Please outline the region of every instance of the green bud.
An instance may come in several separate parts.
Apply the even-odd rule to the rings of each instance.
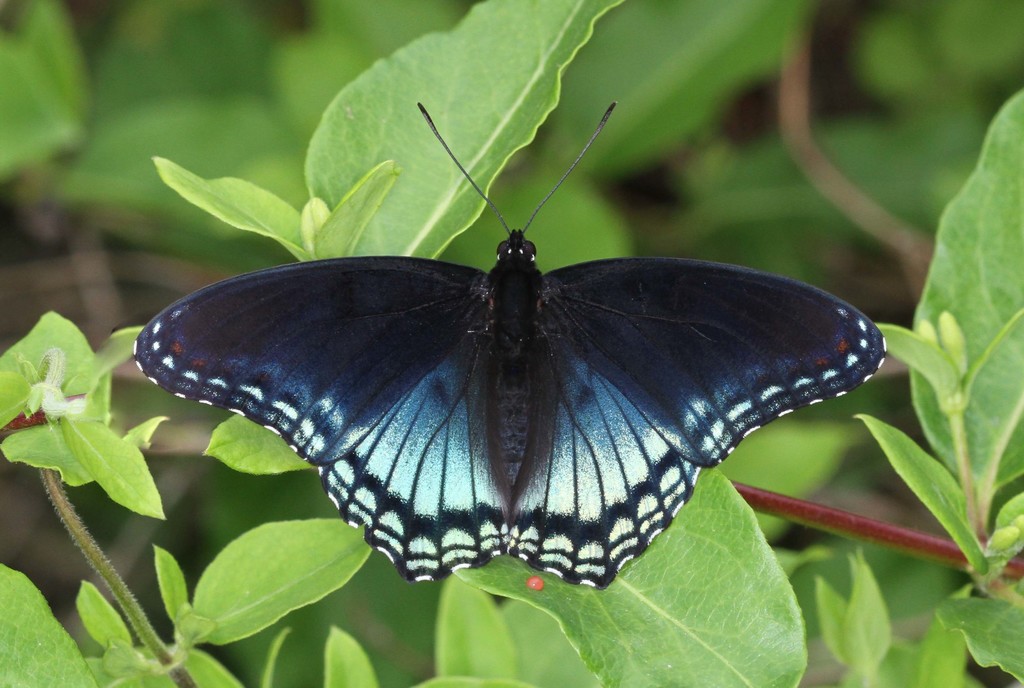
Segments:
[[[955,362],[961,374],[966,373],[968,366],[964,334],[954,316],[946,310],[940,314],[938,321],[938,327],[943,347]]]
[[[316,238],[324,224],[331,215],[331,211],[326,202],[318,197],[313,197],[304,205],[301,216],[300,232],[303,246],[309,253],[311,257],[315,257],[315,250]]]
[[[934,327],[930,321],[922,319],[915,325],[914,329],[916,333],[929,342],[938,346],[938,336]]]
[[[1019,514],[1021,515],[1016,516],[1011,523],[1015,528],[1016,526],[1019,530],[1024,531],[1024,514]]]
[[[194,612],[190,605],[185,604],[181,607],[176,616],[175,622],[176,636],[180,645],[184,647],[192,647],[203,641],[215,631],[218,625],[215,621],[199,615]]]
[[[989,549],[995,552],[1003,552],[1015,548],[1019,543],[1021,536],[1021,530],[1015,526],[1011,525],[997,529],[990,538],[988,543]]]
[[[51,420],[67,416],[78,416],[85,412],[86,401],[84,397],[68,400],[61,389],[66,371],[66,355],[60,348],[51,348],[44,353],[36,379],[43,378],[31,386],[27,404],[28,410],[33,413],[41,409]]]

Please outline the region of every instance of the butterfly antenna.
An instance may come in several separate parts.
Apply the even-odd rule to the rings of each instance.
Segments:
[[[485,201],[493,211],[508,234],[511,235],[511,231],[505,220],[496,206],[476,183],[456,157],[448,145],[442,137],[424,106],[420,103],[417,103],[419,110],[433,133],[449,156],[472,186]]]
[[[554,186],[537,206],[522,229],[523,233],[528,228],[540,210],[575,168],[597,137],[601,132],[617,104],[617,101],[613,101],[607,109],[594,132],[577,157]]]

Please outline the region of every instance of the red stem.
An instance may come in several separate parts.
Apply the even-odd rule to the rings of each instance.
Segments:
[[[876,520],[845,511],[763,490],[738,483],[733,483],[736,489],[752,508],[759,512],[784,518],[795,523],[843,536],[880,545],[913,556],[926,559],[961,570],[968,570],[968,562],[958,546],[950,540]],[[1024,579],[1024,559],[1016,558],[1008,562],[1002,574],[1006,579]]]

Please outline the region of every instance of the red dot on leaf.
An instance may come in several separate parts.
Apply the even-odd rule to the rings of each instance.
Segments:
[[[541,577],[537,576],[530,576],[526,582],[526,586],[531,589],[537,591],[543,590],[544,586],[544,581]]]

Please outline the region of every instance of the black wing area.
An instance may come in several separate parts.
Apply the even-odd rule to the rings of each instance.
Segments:
[[[354,258],[295,264],[252,273],[214,284],[177,302],[153,319],[136,340],[136,359],[143,372],[157,384],[179,396],[235,411],[281,435],[300,456],[318,467],[325,489],[350,525],[365,525],[367,542],[386,553],[406,579],[435,579],[463,566],[480,566],[501,550],[504,498],[491,479],[483,424],[481,371],[486,369],[486,276],[475,269],[413,258]]]
[[[674,259],[624,259],[576,265],[547,274],[539,327],[542,334],[531,384],[536,391],[528,479],[517,498],[518,515],[511,528],[509,551],[570,581],[605,587],[625,562],[641,553],[689,498],[701,468],[718,465],[749,432],[797,408],[843,394],[861,384],[879,368],[885,354],[884,340],[875,325],[852,306],[814,287],[782,277],[726,265]]]

